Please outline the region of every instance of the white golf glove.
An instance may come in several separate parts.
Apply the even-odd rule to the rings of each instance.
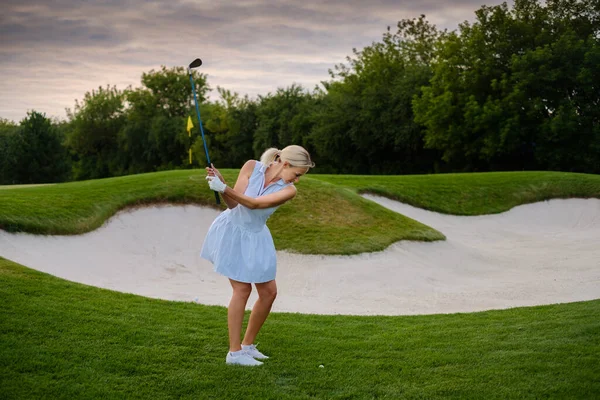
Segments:
[[[222,182],[217,176],[207,176],[206,179],[208,181],[210,189],[217,192],[224,193],[225,189],[228,186]]]

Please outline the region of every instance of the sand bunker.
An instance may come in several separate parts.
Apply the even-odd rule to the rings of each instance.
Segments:
[[[419,209],[378,196],[366,195],[364,197],[435,228],[447,235],[447,241],[429,243],[401,241],[381,252],[351,256],[310,256],[278,252],[278,280],[279,296],[272,310],[277,311],[326,314],[397,315],[464,312],[596,299],[600,297],[600,199],[554,200],[521,206],[502,214],[471,217],[450,216]],[[216,210],[195,206],[160,206],[121,212],[96,231],[81,236],[43,236],[0,232],[0,255],[29,267],[66,279],[95,286],[162,299],[190,301],[214,305],[227,305],[231,291],[227,279],[213,272],[211,263],[199,258],[199,251],[209,225],[218,214]],[[256,298],[253,292],[249,307]]]

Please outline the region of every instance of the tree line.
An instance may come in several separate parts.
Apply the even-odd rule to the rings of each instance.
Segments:
[[[388,28],[380,41],[352,53],[344,62],[331,68],[329,78],[311,91],[294,84],[254,99],[217,87],[219,100],[206,100],[210,89],[206,75],[193,71],[211,161],[221,168],[239,168],[245,160],[258,157],[265,148],[299,144],[307,148],[317,163],[317,172],[352,174],[393,174],[517,170],[557,170],[600,174],[600,3],[596,0],[516,0],[514,5],[483,6],[475,12],[474,23],[465,22],[452,32],[440,31],[423,16],[400,21],[394,29]],[[108,86],[89,92],[67,112],[67,121],[53,121],[33,110],[18,124],[0,118],[0,184],[53,182],[99,178],[178,168],[203,167],[206,163],[187,71],[183,67],[163,68],[142,74],[141,87],[122,90]],[[191,139],[186,131],[187,116],[192,116],[195,127]],[[189,166],[187,149],[192,147],[194,163]]]

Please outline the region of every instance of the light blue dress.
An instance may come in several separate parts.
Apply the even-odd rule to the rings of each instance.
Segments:
[[[276,251],[270,231],[266,225],[266,221],[278,207],[262,209],[251,209],[239,204],[235,208],[225,210],[212,223],[206,236],[201,252],[201,257],[212,262],[215,271],[235,281],[250,283],[262,283],[275,279],[276,273]],[[249,179],[248,186],[244,194],[254,198],[277,192],[290,185],[282,179],[264,188],[266,166],[257,160],[253,172]]]

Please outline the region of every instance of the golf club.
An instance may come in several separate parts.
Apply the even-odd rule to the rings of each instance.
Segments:
[[[192,74],[192,69],[202,66],[202,60],[199,58],[197,58],[189,64],[188,71],[193,92],[199,125],[206,155],[207,162],[209,167],[211,166],[211,163],[204,134],[203,129],[197,97],[196,93],[195,86]],[[220,199],[219,195],[217,191],[215,191],[215,197],[217,206],[220,204]]]

